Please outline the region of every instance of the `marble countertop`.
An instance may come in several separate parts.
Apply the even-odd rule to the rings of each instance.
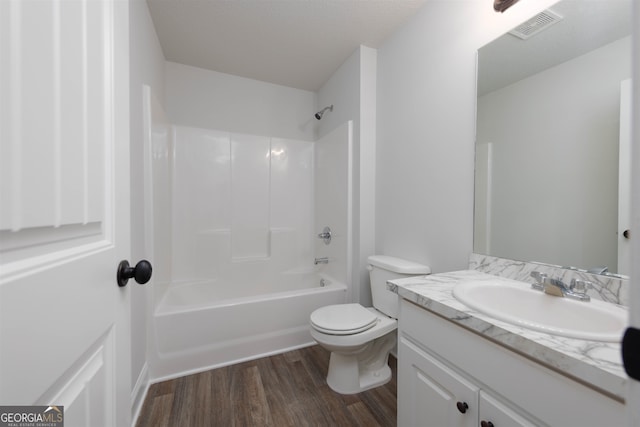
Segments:
[[[625,399],[627,376],[622,365],[621,344],[574,339],[552,335],[520,327],[498,320],[474,310],[459,302],[451,293],[454,286],[465,281],[504,281],[513,283],[513,280],[472,270],[466,270],[388,281],[388,288],[403,298],[492,340],[505,347],[520,353],[567,376],[587,384],[619,400]]]

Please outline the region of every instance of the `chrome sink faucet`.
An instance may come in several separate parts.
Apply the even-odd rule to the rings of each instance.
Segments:
[[[567,285],[559,279],[549,277],[545,274],[534,270],[530,275],[537,281],[530,286],[534,289],[542,291],[550,295],[561,297],[565,297],[585,302],[590,301],[590,297],[586,294],[586,290],[592,286],[592,282],[576,279],[572,279],[571,284]]]

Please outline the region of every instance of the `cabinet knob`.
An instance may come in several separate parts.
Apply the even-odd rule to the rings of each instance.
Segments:
[[[460,413],[466,413],[467,409],[468,409],[468,405],[466,402],[462,402],[458,401],[456,404],[456,406]]]
[[[483,420],[480,422],[480,426],[483,427],[494,427],[494,424],[492,422]]]

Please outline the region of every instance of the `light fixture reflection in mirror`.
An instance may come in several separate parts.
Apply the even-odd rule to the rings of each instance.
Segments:
[[[525,41],[508,33],[479,50],[476,156],[476,193],[474,223],[474,252],[500,257],[588,269],[606,266],[609,272],[618,272],[618,229],[618,143],[620,135],[620,112],[621,82],[631,76],[630,14],[631,2],[626,0],[564,0],[549,8],[564,19]]]
[[[518,1],[519,0],[494,0],[494,11],[502,13],[506,10]]]

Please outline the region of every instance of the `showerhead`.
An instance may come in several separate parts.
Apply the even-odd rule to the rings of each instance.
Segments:
[[[315,118],[318,120],[320,120],[326,110],[332,111],[333,109],[333,105],[331,105],[324,108],[320,111],[315,114]]]

